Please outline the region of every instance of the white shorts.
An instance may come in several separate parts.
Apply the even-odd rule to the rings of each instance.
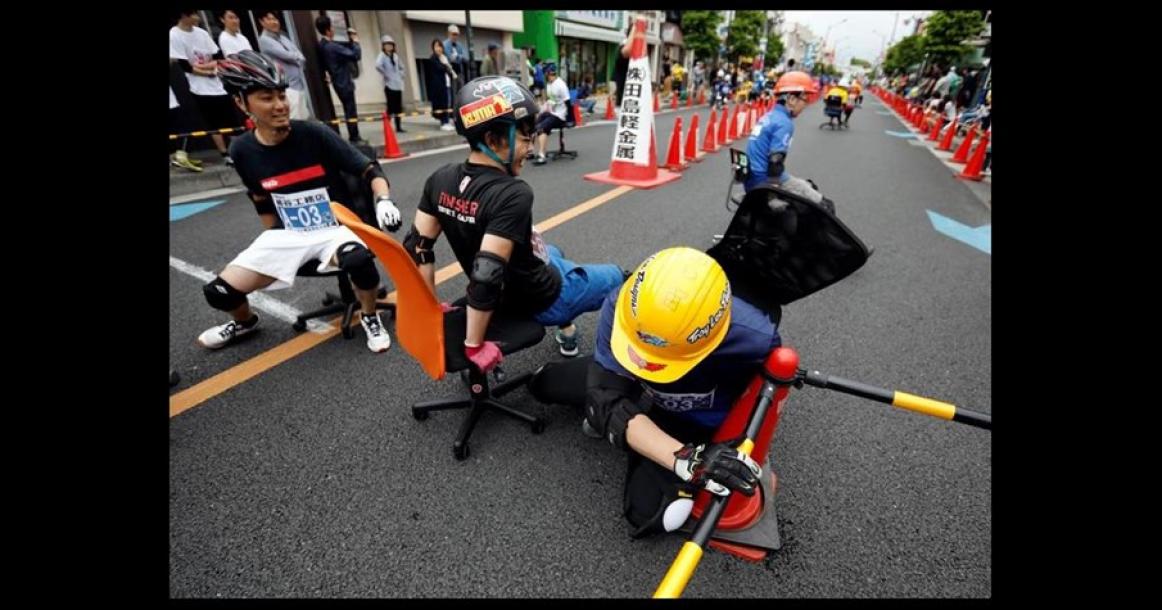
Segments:
[[[290,106],[290,119],[297,120],[308,120],[311,118],[307,105],[306,94],[289,87],[286,90],[287,100]]]
[[[267,230],[262,233],[229,264],[273,277],[277,280],[265,290],[275,290],[293,286],[298,269],[309,260],[319,260],[318,272],[336,271],[338,267],[331,265],[330,261],[342,244],[349,242],[363,243],[355,233],[344,225],[310,232],[299,232],[280,229]]]

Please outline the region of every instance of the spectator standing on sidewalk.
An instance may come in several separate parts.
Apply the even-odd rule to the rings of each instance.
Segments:
[[[291,120],[307,120],[311,118],[307,102],[307,88],[303,70],[306,60],[302,52],[290,38],[281,31],[281,23],[276,12],[268,10],[259,13],[259,22],[263,30],[258,39],[259,51],[274,60],[282,69],[289,85],[286,91],[287,100],[291,107],[290,116]]]
[[[217,75],[217,60],[223,57],[220,49],[205,29],[197,26],[201,19],[196,10],[180,10],[175,17],[176,23],[169,32],[169,59],[177,63],[185,73],[189,87],[197,109],[208,130],[240,127],[235,107]],[[216,133],[210,136],[226,165],[233,166],[233,160],[229,157],[224,135]]]
[[[224,56],[230,56],[244,50],[253,50],[249,40],[245,36],[240,33],[240,20],[236,12],[232,10],[225,10],[220,13],[218,18],[223,27],[223,31],[219,34],[218,44],[221,49]]]
[[[355,86],[351,72],[351,64],[361,59],[361,49],[356,31],[352,28],[348,28],[349,43],[335,42],[331,19],[323,14],[316,18],[315,25],[317,31],[323,37],[319,42],[319,50],[325,72],[342,104],[349,140],[354,144],[364,143],[359,134],[358,123],[350,120],[358,118],[355,96]]]
[[[472,78],[469,75],[469,70],[467,53],[462,44],[458,42],[459,34],[459,28],[454,24],[450,24],[447,28],[448,37],[442,43],[445,55],[456,72],[461,82],[466,82]]]
[[[377,59],[376,68],[383,78],[388,114],[394,118],[396,133],[406,133],[401,124],[403,80],[405,76],[404,59],[395,51],[396,45],[394,39],[389,35],[384,34],[381,38],[381,51]]]
[[[444,52],[444,45],[438,38],[432,40],[430,47],[433,54],[426,60],[425,71],[426,88],[433,116],[440,121],[440,131],[455,131],[455,126],[451,123],[452,91],[457,90],[458,76]]]
[[[498,58],[499,52],[499,46],[494,43],[490,43],[487,48],[487,53],[482,62],[481,72],[481,76],[495,76],[500,74],[498,66],[499,62]]]

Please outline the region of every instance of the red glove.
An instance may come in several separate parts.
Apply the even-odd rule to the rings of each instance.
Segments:
[[[465,344],[465,353],[469,359],[482,372],[486,373],[500,364],[503,360],[503,356],[499,347],[495,342],[490,341],[486,341],[478,346],[470,346]]]
[[[446,314],[455,311],[459,309],[459,307],[455,307],[445,302],[441,302],[440,305],[441,311]]]

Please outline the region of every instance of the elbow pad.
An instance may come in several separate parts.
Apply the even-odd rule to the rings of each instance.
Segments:
[[[499,303],[503,290],[505,272],[507,261],[499,256],[488,251],[479,251],[474,259],[467,290],[467,302],[473,308],[482,311],[493,311]]]
[[[642,390],[640,383],[636,380],[626,378],[609,371],[596,362],[590,362],[587,378],[586,405],[586,418],[592,428],[598,432],[612,445],[624,450],[628,448],[626,436],[629,421],[636,415],[647,412],[652,403]]]
[[[767,174],[768,178],[776,179],[782,176],[785,169],[784,162],[786,156],[785,152],[771,152],[768,158]]]
[[[390,187],[390,182],[384,173],[380,164],[376,161],[372,160],[372,161],[364,172],[363,176],[369,187],[375,178],[383,178],[388,184],[389,189]]]

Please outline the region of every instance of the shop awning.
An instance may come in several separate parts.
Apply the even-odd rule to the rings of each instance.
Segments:
[[[582,39],[603,41],[614,43],[621,43],[625,38],[624,34],[618,31],[599,27],[559,20],[556,20],[555,35]]]

